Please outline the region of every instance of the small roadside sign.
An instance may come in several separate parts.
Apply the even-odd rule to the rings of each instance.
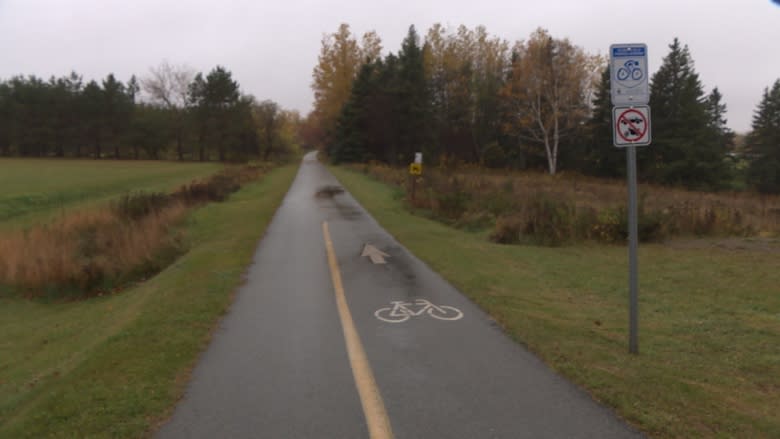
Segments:
[[[613,106],[624,105],[640,105],[649,103],[649,75],[647,59],[647,46],[643,44],[612,44],[610,48],[610,70],[611,98]]]
[[[410,167],[409,171],[411,175],[421,175],[422,173],[422,164],[420,163],[412,163],[411,165],[410,163]]]
[[[628,107],[613,107],[613,138],[615,147],[638,146],[650,145],[651,141],[650,110],[650,106],[632,106]]]

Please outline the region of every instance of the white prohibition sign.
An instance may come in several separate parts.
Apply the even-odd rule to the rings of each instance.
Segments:
[[[395,301],[390,302],[392,306],[378,309],[374,314],[377,319],[391,323],[399,323],[407,321],[412,317],[420,316],[425,313],[434,318],[441,320],[460,320],[463,316],[463,312],[453,306],[439,305],[435,305],[429,301],[424,299],[418,299],[413,302]]]
[[[650,144],[650,106],[635,106],[633,107],[615,107],[613,110],[613,134],[615,146],[641,146]]]

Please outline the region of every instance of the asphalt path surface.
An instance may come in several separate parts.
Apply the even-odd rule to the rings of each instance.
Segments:
[[[315,196],[322,187],[340,184],[310,153],[256,251],[246,282],[194,371],[185,396],[168,422],[158,431],[159,438],[367,438],[372,414],[365,410],[358,389],[365,385],[353,372],[357,364],[345,344],[345,335],[324,237],[323,222],[327,223],[346,301],[370,369],[394,438],[625,438],[642,437],[607,409],[594,402],[588,395],[556,374],[534,356],[506,336],[488,316],[392,238],[347,192],[330,197]],[[361,253],[368,243],[389,255],[386,264],[374,264]]]

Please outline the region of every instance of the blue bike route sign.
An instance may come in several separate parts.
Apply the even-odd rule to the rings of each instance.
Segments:
[[[613,106],[624,105],[642,105],[649,103],[649,87],[647,63],[647,46],[643,44],[614,44],[610,46],[611,98]]]

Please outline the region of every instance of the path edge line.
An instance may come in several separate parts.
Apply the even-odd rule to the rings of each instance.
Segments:
[[[339,268],[327,221],[322,223],[322,228],[335,295],[350,364],[371,439],[394,439],[389,418],[366,354],[356,328],[346,299]]]

